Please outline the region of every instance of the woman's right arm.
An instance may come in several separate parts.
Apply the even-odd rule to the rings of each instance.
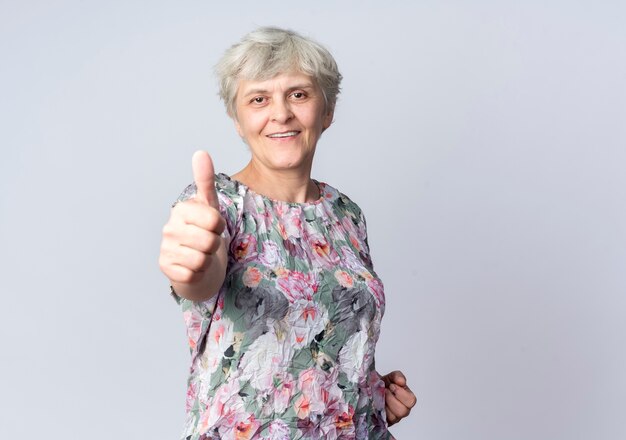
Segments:
[[[220,235],[224,230],[226,223],[220,214],[218,197],[215,189],[213,164],[209,155],[205,152],[195,152],[192,161],[193,173],[197,191],[195,196],[191,199],[177,203],[172,209],[170,217],[163,229],[159,261],[160,268],[168,278],[176,294],[181,297],[197,302],[209,299],[217,293],[224,282],[228,259],[228,241]]]

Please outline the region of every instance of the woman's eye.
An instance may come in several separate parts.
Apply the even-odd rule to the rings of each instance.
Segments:
[[[305,94],[302,92],[294,92],[292,96],[297,99],[301,99],[305,97]]]
[[[254,99],[253,97],[253,102],[257,104],[262,104],[264,102],[264,98],[262,97],[255,97]]]

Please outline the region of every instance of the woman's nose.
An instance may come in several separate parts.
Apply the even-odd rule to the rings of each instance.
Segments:
[[[271,120],[277,123],[283,124],[289,121],[293,117],[293,113],[292,113],[289,105],[287,101],[281,100],[274,100],[272,105],[272,109]]]

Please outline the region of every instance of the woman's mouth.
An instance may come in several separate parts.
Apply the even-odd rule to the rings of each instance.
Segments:
[[[301,132],[299,131],[285,131],[287,132],[275,133],[274,133],[267,135],[267,137],[272,138],[285,138],[295,136],[299,134]]]

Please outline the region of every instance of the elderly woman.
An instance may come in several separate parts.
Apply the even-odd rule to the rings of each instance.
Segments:
[[[174,298],[182,305],[192,357],[187,397],[187,418],[183,439],[275,439],[392,438],[387,426],[406,416],[416,401],[400,371],[381,377],[374,368],[374,354],[385,304],[383,285],[372,268],[364,217],[358,205],[330,185],[310,178],[317,141],[332,122],[341,76],[332,55],[318,44],[295,33],[275,28],[261,28],[246,36],[227,51],[217,66],[221,96],[238,132],[251,151],[251,161],[235,175],[215,174],[210,156],[198,151],[192,159],[194,182],[179,197],[164,228],[159,266],[171,282]]]

